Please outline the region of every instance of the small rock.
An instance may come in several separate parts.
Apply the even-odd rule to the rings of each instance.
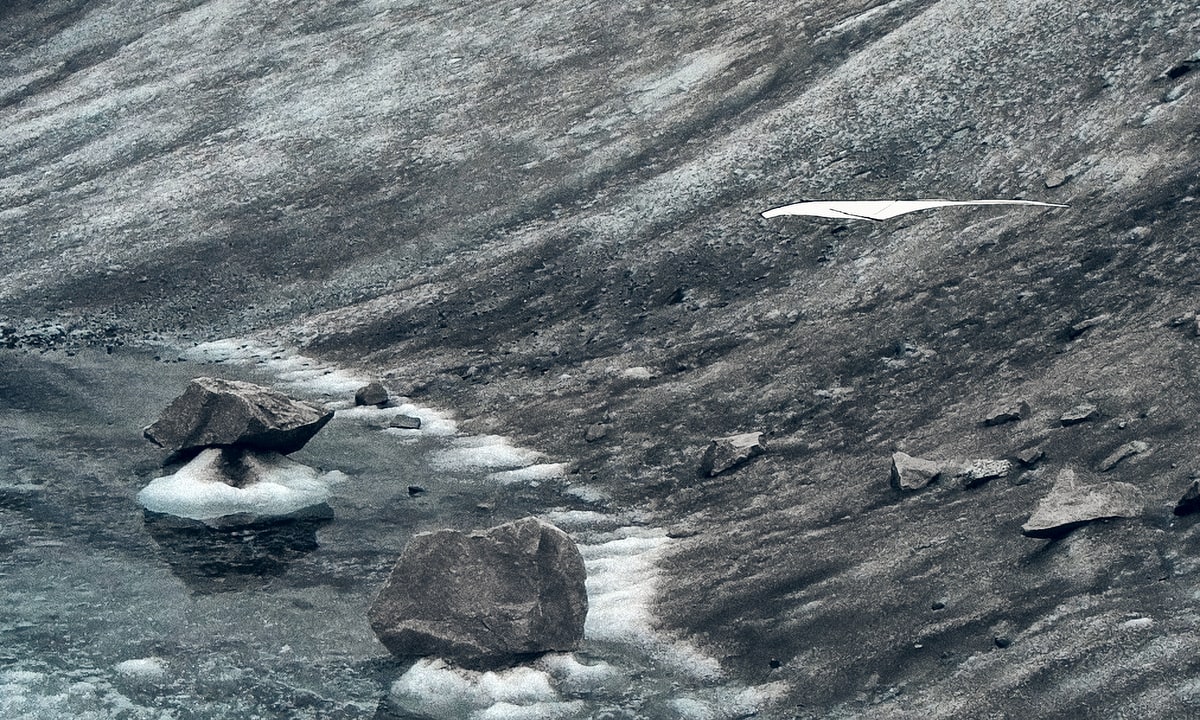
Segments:
[[[955,478],[963,488],[972,488],[994,479],[1005,478],[1013,468],[1008,460],[984,460],[972,461],[956,474]]]
[[[206,377],[192,379],[183,395],[175,399],[156,422],[143,431],[148,440],[177,453],[206,447],[231,445],[286,454],[297,451],[333,417],[334,413],[288,397],[273,390],[250,383]]]
[[[931,610],[936,611],[942,610],[946,607],[945,603],[941,601],[936,601],[931,604]]]
[[[992,411],[984,418],[984,426],[994,426],[1019,421],[1028,416],[1030,412],[1030,406],[1023,399],[997,408]]]
[[[1008,648],[1011,644],[1011,639],[1006,636],[1000,636],[994,637],[994,643],[997,648],[1002,649]]]
[[[1031,447],[1020,451],[1016,454],[1016,458],[1024,467],[1033,467],[1045,457],[1045,452],[1039,447]]]
[[[382,643],[397,657],[437,656],[474,670],[510,666],[531,655],[547,652],[569,652],[580,648],[588,606],[584,560],[574,542],[561,529],[532,517],[473,533],[445,530],[417,534],[411,539],[369,611],[370,626]]]
[[[1077,323],[1070,328],[1068,332],[1068,338],[1073,339],[1078,338],[1090,330],[1107,321],[1111,316],[1108,314],[1101,315],[1086,319]]]
[[[419,417],[404,415],[398,415],[389,420],[389,428],[408,429],[416,430],[422,428],[422,422]]]
[[[409,485],[407,488],[408,496],[417,496],[426,493],[426,489],[424,487],[417,485]]]
[[[713,439],[701,460],[701,474],[708,476],[715,476],[748,460],[764,452],[766,448],[761,432],[751,432]]]
[[[1141,495],[1136,487],[1127,483],[1114,482],[1077,484],[1073,470],[1067,468],[1060,472],[1050,493],[1042,499],[1029,519],[1021,528],[1025,536],[1043,538],[1057,538],[1065,535],[1075,528],[1096,520],[1118,517],[1134,517],[1140,512]]]
[[[585,430],[584,435],[585,441],[590,443],[600,440],[607,436],[608,430],[608,426],[602,423],[597,423],[588,426]]]
[[[1193,318],[1193,331],[1194,335],[1200,337],[1200,313]]]
[[[1200,478],[1193,478],[1184,494],[1175,507],[1173,511],[1176,516],[1183,516],[1195,513],[1200,511]]]
[[[387,389],[380,382],[372,382],[358,389],[355,394],[355,404],[359,406],[383,406],[388,402],[389,396]]]
[[[1119,447],[1099,464],[1098,469],[1101,472],[1106,472],[1112,469],[1122,461],[1130,457],[1147,452],[1151,447],[1144,441],[1135,440],[1124,444]]]
[[[1068,177],[1065,172],[1056,169],[1047,172],[1044,177],[1044,186],[1049,189],[1058,187],[1062,185],[1067,181]]]
[[[1098,413],[1098,407],[1092,404],[1087,403],[1076,406],[1066,412],[1061,416],[1060,421],[1063,426],[1069,426],[1078,424],[1092,419],[1096,417]]]
[[[890,480],[892,486],[901,490],[914,490],[922,488],[939,478],[943,467],[937,462],[913,457],[903,452],[895,452],[892,456],[892,462]]]

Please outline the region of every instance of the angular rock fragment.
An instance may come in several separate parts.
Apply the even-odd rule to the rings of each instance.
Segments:
[[[764,452],[766,448],[761,432],[752,432],[713,439],[702,458],[700,470],[703,475],[710,476],[715,476],[748,460]]]
[[[1032,467],[1045,457],[1045,452],[1039,447],[1031,447],[1018,452],[1015,457],[1025,467]]]
[[[1085,403],[1076,406],[1066,412],[1060,417],[1060,421],[1063,426],[1069,426],[1077,424],[1093,419],[1098,413],[1098,407],[1092,404]]]
[[[1030,412],[1030,407],[1028,403],[1022,400],[998,407],[994,409],[984,418],[984,426],[994,426],[1012,422],[1017,422],[1028,416]]]
[[[561,529],[532,517],[471,534],[449,529],[416,535],[410,540],[368,613],[371,627],[382,643],[397,657],[436,656],[475,670],[511,665],[528,656],[551,651],[571,651],[580,647],[588,605],[583,558],[572,540]]]
[[[942,471],[942,465],[936,462],[913,457],[903,452],[894,452],[892,458],[890,481],[892,486],[902,490],[916,490],[926,486],[938,478]]]
[[[359,406],[383,406],[389,401],[389,394],[386,388],[380,382],[372,382],[358,389],[355,394],[355,404]]]
[[[600,423],[596,423],[586,427],[584,434],[584,440],[590,443],[602,439],[607,436],[608,429],[607,425]]]
[[[1141,505],[1141,495],[1136,487],[1128,483],[1112,482],[1077,484],[1073,470],[1067,468],[1060,472],[1050,493],[1041,499],[1031,517],[1021,528],[1025,536],[1041,538],[1058,538],[1087,523],[1100,519],[1120,517],[1134,517],[1139,513]]]
[[[411,429],[415,430],[422,428],[422,420],[418,417],[406,415],[397,415],[390,420],[388,427],[402,429]]]
[[[1099,464],[1098,470],[1102,472],[1106,472],[1112,469],[1118,464],[1124,460],[1133,456],[1147,452],[1150,448],[1147,442],[1136,440],[1124,444],[1119,447]]]
[[[173,401],[163,412],[159,420],[144,430],[144,436],[156,444],[177,453],[200,448],[231,445],[286,454],[299,450],[333,417],[332,412],[290,398],[273,390],[247,382],[201,377],[192,380],[184,393]]]
[[[967,464],[955,475],[955,479],[965,488],[977,487],[991,480],[1007,477],[1012,468],[1012,464],[1006,460],[974,460]]]
[[[1178,516],[1183,516],[1195,513],[1200,511],[1200,478],[1193,478],[1184,494],[1174,508],[1173,513]]]

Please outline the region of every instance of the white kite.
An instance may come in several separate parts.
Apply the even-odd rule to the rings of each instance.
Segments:
[[[1049,207],[1069,207],[1066,205],[1024,200],[991,200],[957,201],[941,199],[924,199],[920,200],[820,201],[803,202],[780,207],[761,213],[765,219],[785,215],[811,216],[843,219],[847,218],[880,221],[916,211],[949,206],[984,205],[1025,205]]]

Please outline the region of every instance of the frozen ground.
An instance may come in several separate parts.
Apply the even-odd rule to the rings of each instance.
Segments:
[[[563,465],[497,436],[463,436],[449,414],[399,401],[398,408],[426,419],[428,431],[385,432],[392,409],[349,408],[344,401],[365,379],[284,351],[240,343],[236,354],[220,343],[187,351],[188,362],[161,363],[139,354],[37,357],[7,352],[6,377],[52,378],[77,417],[76,433],[64,448],[55,436],[60,406],[31,397],[0,408],[5,434],[0,512],[0,585],[7,599],[0,621],[5,642],[0,667],[0,713],[6,718],[470,718],[477,719],[631,717],[700,720],[741,717],[769,704],[783,690],[777,683],[748,688],[725,678],[716,662],[685,643],[657,633],[651,608],[659,580],[658,562],[671,543],[663,531],[602,502],[590,502]],[[548,657],[528,666],[492,673],[457,670],[434,658],[408,666],[391,659],[366,628],[365,609],[410,533],[436,526],[482,527],[530,513],[540,514],[569,531],[581,545],[588,571],[589,614],[583,651]],[[342,412],[293,460],[264,458],[268,489],[247,487],[253,498],[214,493],[202,473],[204,454],[174,474],[152,480],[155,454],[132,430],[146,418],[117,413],[135,377],[156,379],[141,415],[155,412],[190,376],[213,373],[274,384],[309,399],[342,405]],[[215,521],[216,509],[251,514],[241,521]],[[332,510],[307,516],[294,512],[314,502]],[[413,483],[426,489],[418,498],[406,492]],[[290,513],[282,523],[262,519]]]

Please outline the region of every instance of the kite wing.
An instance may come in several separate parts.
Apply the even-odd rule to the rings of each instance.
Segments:
[[[780,207],[762,213],[763,218],[771,218],[784,215],[793,215],[835,218],[848,218],[880,221],[916,211],[949,206],[978,205],[1025,205],[1049,207],[1067,207],[1066,205],[1024,200],[989,200],[959,201],[939,199],[924,199],[920,200],[870,201],[823,201],[803,202]]]

